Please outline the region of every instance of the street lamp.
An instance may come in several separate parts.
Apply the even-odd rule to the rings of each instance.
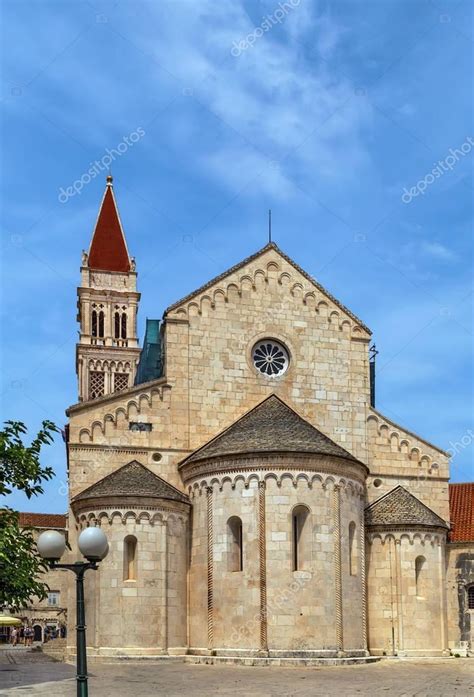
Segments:
[[[87,561],[79,561],[72,564],[63,564],[58,563],[66,548],[66,539],[60,532],[52,530],[43,532],[38,538],[37,547],[39,554],[48,562],[51,569],[65,569],[73,571],[76,576],[76,601],[77,615],[76,619],[77,651],[77,697],[88,697],[88,689],[86,642],[85,608],[84,599],[84,574],[89,569],[97,570],[97,565],[108,553],[109,547],[106,535],[100,528],[91,526],[81,532],[78,539],[78,546]]]

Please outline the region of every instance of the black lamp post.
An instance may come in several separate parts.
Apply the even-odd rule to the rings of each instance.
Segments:
[[[87,561],[68,564],[60,564],[59,560],[66,549],[66,541],[64,535],[57,531],[47,531],[38,536],[37,547],[40,555],[47,560],[51,569],[65,569],[73,571],[76,577],[76,609],[77,615],[76,619],[77,649],[77,697],[88,697],[88,687],[86,641],[85,607],[84,594],[84,573],[89,569],[98,570],[98,563],[108,554],[109,548],[107,539],[103,531],[97,527],[88,527],[81,532],[78,539],[78,546]]]

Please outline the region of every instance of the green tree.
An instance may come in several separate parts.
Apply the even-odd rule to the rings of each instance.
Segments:
[[[26,605],[34,595],[42,599],[46,596],[47,584],[40,579],[48,567],[37,552],[32,528],[21,528],[19,524],[19,513],[6,506],[0,509],[0,607],[8,607],[15,612]],[[53,442],[53,434],[59,430],[51,421],[43,421],[40,431],[29,446],[24,444],[23,437],[27,432],[26,426],[21,422],[7,421],[0,433],[0,496],[5,496],[15,490],[25,493],[28,498],[43,493],[42,483],[52,478],[54,474],[51,467],[41,465],[39,459],[41,448]]]

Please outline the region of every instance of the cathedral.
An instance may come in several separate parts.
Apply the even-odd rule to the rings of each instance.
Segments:
[[[469,653],[474,633],[474,545],[473,484],[449,484],[449,454],[380,413],[375,406],[375,374],[371,332],[367,325],[272,242],[167,308],[161,320],[148,319],[142,348],[137,333],[139,260],[130,255],[109,175],[88,252],[83,252],[78,300],[79,337],[76,350],[78,401],[68,409],[67,445],[69,485],[68,537],[75,557],[77,536],[85,526],[100,525],[109,539],[110,552],[99,568],[86,574],[87,642],[91,656],[194,656],[210,662],[228,657],[249,662],[265,659],[352,659],[373,656],[445,656],[452,652]],[[75,626],[74,589],[70,586],[68,614],[70,630]],[[74,631],[69,631],[70,650],[74,651]]]

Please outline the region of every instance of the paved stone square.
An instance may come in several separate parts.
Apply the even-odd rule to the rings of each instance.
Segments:
[[[190,694],[194,697],[241,695],[248,697],[303,697],[384,695],[402,697],[463,697],[474,693],[474,660],[470,659],[401,660],[387,660],[368,665],[354,666],[297,668],[192,665],[179,663],[150,663],[143,661],[90,665],[90,695],[104,697],[172,697]],[[51,697],[75,697],[74,667],[53,661],[44,655],[2,651],[0,657],[0,695],[47,695]]]

